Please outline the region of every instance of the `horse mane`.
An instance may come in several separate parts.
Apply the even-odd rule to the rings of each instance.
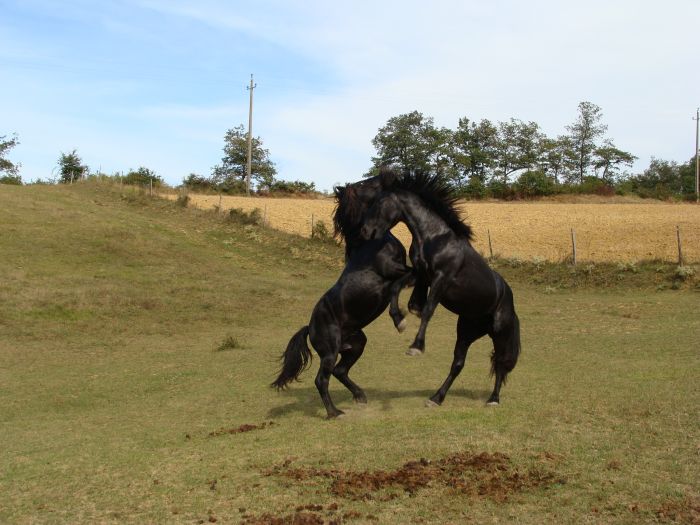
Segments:
[[[390,190],[399,189],[404,190],[418,195],[430,209],[443,219],[450,228],[459,236],[471,241],[473,237],[473,232],[471,227],[463,222],[460,212],[456,207],[459,200],[453,185],[442,176],[419,171],[405,171],[392,185]]]
[[[334,236],[347,240],[357,235],[359,232],[363,209],[363,205],[352,185],[349,184],[345,186],[338,186],[334,187],[335,200],[336,204],[333,214]]]

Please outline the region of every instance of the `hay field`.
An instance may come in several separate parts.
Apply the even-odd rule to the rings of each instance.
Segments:
[[[677,261],[676,226],[680,226],[684,259],[688,262],[700,262],[700,207],[692,204],[665,203],[654,201],[596,203],[534,202],[465,202],[461,205],[464,216],[474,229],[476,236],[475,245],[483,254],[488,254],[488,231],[490,231],[494,255],[530,260],[539,258],[554,261],[561,261],[571,256],[571,228],[576,232],[578,261],[605,262],[631,262],[653,259]],[[238,208],[248,211],[257,207],[265,212],[267,222],[273,228],[306,236],[310,236],[312,213],[315,220],[322,220],[330,227],[334,203],[332,199],[307,199],[224,196],[221,203],[223,209]],[[191,202],[202,209],[218,205],[220,197],[190,194]],[[405,244],[410,243],[410,233],[400,224],[394,231]]]

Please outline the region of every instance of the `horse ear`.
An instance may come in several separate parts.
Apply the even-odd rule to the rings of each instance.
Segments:
[[[395,170],[389,167],[382,167],[380,170],[379,177],[380,183],[383,189],[388,189],[393,185],[397,178],[397,174]]]

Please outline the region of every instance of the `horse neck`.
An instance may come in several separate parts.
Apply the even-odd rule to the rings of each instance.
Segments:
[[[419,196],[406,192],[399,195],[402,208],[400,221],[405,223],[411,233],[413,239],[418,241],[423,242],[432,238],[443,235],[451,230],[443,218],[425,204]]]

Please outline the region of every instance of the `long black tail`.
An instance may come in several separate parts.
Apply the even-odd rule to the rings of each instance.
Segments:
[[[494,340],[494,352],[491,357],[492,366],[491,373],[500,372],[502,375],[504,385],[508,373],[513,370],[518,360],[521,350],[520,323],[514,308],[513,295],[509,286],[504,282],[505,288],[503,297],[499,306],[501,321],[501,327]]]
[[[307,343],[307,338],[309,331],[309,326],[304,326],[291,338],[285,351],[281,356],[282,366],[278,377],[270,386],[279,390],[283,389],[292,381],[297,380],[302,371],[306,369],[312,359],[312,355]]]

